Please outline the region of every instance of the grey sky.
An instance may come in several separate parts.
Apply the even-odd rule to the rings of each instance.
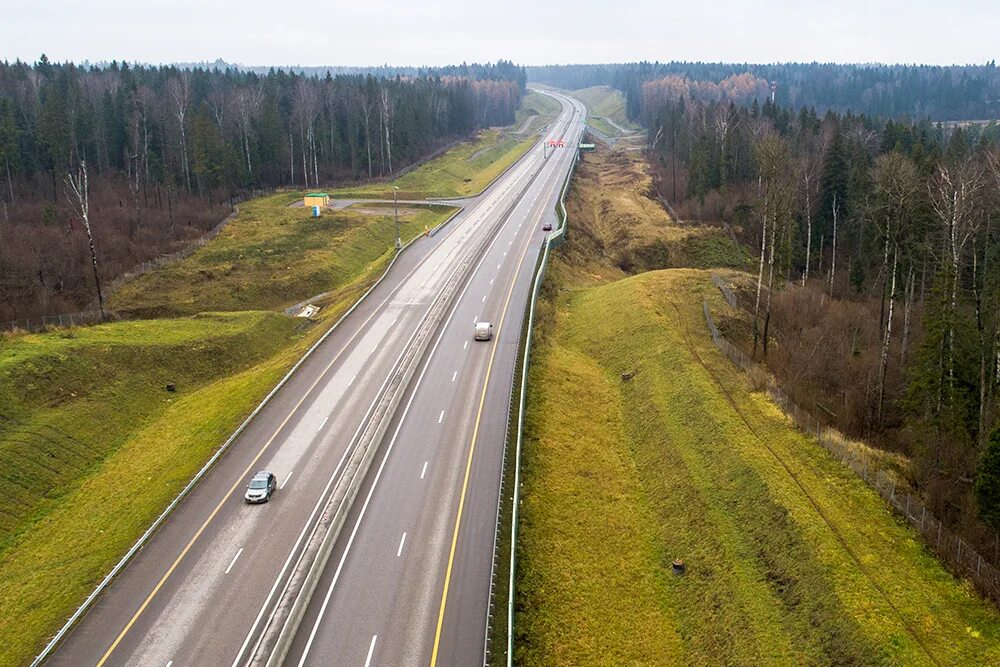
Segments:
[[[436,65],[507,58],[526,64],[647,60],[698,60],[752,62],[795,61],[961,63],[981,63],[996,58],[1000,20],[1000,2],[987,0],[916,0],[799,2],[791,0],[688,0],[565,0],[474,3],[449,0],[430,2],[367,0],[308,2],[180,0],[7,0],[0,11],[0,59],[33,61],[44,51],[51,60],[98,61],[115,59],[158,63],[216,60],[259,65]]]

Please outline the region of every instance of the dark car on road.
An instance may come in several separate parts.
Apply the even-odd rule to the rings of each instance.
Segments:
[[[549,222],[547,222],[543,224],[542,229],[544,231],[550,231],[553,229],[553,225]]]
[[[266,503],[277,488],[276,478],[274,474],[268,471],[260,471],[253,476],[249,483],[244,496],[247,503]]]

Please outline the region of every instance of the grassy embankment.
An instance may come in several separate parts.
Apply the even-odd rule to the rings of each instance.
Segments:
[[[322,332],[378,277],[391,258],[394,229],[391,207],[371,205],[328,213],[316,221],[306,209],[287,206],[302,194],[288,193],[244,203],[240,215],[211,242],[185,260],[147,274],[124,286],[111,298],[111,309],[137,317],[154,317],[32,335],[9,335],[0,340],[0,474],[5,490],[0,511],[0,666],[21,664],[31,657],[228,435]],[[401,208],[402,234],[407,241],[451,214],[448,206]],[[281,309],[323,291],[330,292],[315,323],[281,315]],[[164,390],[167,382],[177,385],[175,394]]]
[[[627,255],[627,248],[601,251],[620,234],[608,222],[639,215],[642,187],[633,170],[600,155],[588,156],[571,191],[569,241],[557,254],[546,292],[530,384],[519,568],[518,665],[810,664],[1000,664],[1000,615],[926,553],[914,533],[894,518],[877,495],[789,422],[710,342],[702,313],[703,296],[718,308],[721,300],[703,269],[674,268],[628,277],[612,258]],[[663,223],[662,212],[631,226],[660,232],[668,248],[691,248],[716,237],[715,230]],[[708,251],[668,254],[667,266],[739,264],[739,254],[720,254],[717,240],[708,241]],[[685,576],[673,576],[670,563],[677,557],[688,563]],[[637,234],[628,245],[648,245],[647,235]]]
[[[509,135],[497,128],[481,131],[475,141],[463,143],[450,149],[436,159],[420,166],[389,183],[378,183],[335,191],[332,195],[338,198],[356,198],[393,199],[393,184],[399,188],[398,197],[402,199],[423,199],[429,197],[465,197],[477,194],[533,146],[538,137],[532,136]]]
[[[357,205],[338,211],[327,211],[320,219],[312,219],[307,209],[288,205],[302,198],[301,193],[285,193],[241,204],[238,224],[230,225],[210,244],[186,260],[147,274],[123,286],[110,300],[111,310],[133,316],[153,317],[187,315],[206,310],[280,309],[316,294],[345,286],[367,272],[377,271],[392,254],[394,226],[392,205],[376,204]],[[405,242],[438,223],[455,209],[444,205],[428,207],[400,207],[401,237]]]
[[[561,109],[560,103],[554,98],[535,91],[529,91],[525,97],[523,103],[516,113],[515,122],[513,126],[513,134],[524,137],[540,131],[545,124],[551,122],[557,115]]]
[[[398,197],[402,199],[421,199],[429,197],[464,197],[476,195],[531,148],[537,140],[537,133],[559,113],[561,106],[554,98],[529,90],[515,116],[515,123],[509,128],[497,128],[481,131],[474,141],[455,146],[436,159],[421,166],[388,183],[375,183],[365,186],[341,189],[334,192],[334,196],[340,198],[390,199],[393,195],[393,184],[399,188]]]
[[[621,92],[608,86],[596,86],[575,91],[571,94],[584,103],[588,111],[588,125],[608,137],[615,138],[625,134],[608,122],[608,118],[618,125],[630,131],[641,130],[627,118],[625,111],[625,99]]]
[[[365,203],[311,220],[308,209],[289,207],[303,193],[286,193],[244,203],[238,216],[218,237],[187,259],[145,275],[123,286],[111,297],[110,309],[137,319],[36,335],[8,335],[0,341],[0,476],[8,490],[0,510],[0,666],[21,664],[31,657],[185,483],[296,360],[373,281],[392,258],[392,206]],[[525,151],[531,141],[497,140],[499,133],[491,131],[410,173],[410,181],[425,196],[450,196],[480,189]],[[451,207],[401,207],[400,212],[404,242],[444,220]],[[322,292],[328,293],[315,323],[280,315],[281,309]],[[163,389],[168,382],[177,384],[176,394]]]

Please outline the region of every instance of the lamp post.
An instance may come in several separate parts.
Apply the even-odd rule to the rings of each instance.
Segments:
[[[395,230],[395,249],[400,250],[402,246],[400,236],[399,227],[397,194],[399,189],[398,186],[393,186],[394,204]]]

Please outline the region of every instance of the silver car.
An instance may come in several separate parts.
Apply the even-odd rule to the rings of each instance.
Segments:
[[[484,321],[476,322],[474,339],[477,341],[488,341],[492,339],[493,333],[493,327],[492,323]]]
[[[259,471],[251,479],[245,492],[244,497],[247,503],[262,503],[267,502],[277,487],[275,475],[269,471]]]

